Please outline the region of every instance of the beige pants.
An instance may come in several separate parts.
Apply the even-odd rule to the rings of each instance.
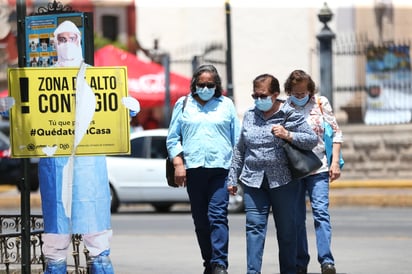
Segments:
[[[42,235],[43,245],[42,249],[45,257],[50,260],[65,260],[68,254],[68,250],[71,242],[71,234],[56,234],[46,233]],[[93,257],[97,256],[106,250],[110,249],[110,243],[112,236],[112,230],[106,230],[106,231],[88,234],[82,234],[83,241],[85,246],[89,252],[89,256]]]

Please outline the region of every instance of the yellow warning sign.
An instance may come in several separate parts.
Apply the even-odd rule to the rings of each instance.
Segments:
[[[84,120],[82,109],[87,102],[76,102],[76,93],[78,98],[82,98],[81,89],[76,90],[78,68],[12,68],[8,70],[9,95],[14,97],[16,103],[10,110],[10,125],[12,157],[39,157],[79,155],[120,154],[130,153],[129,130],[129,111],[122,103],[122,98],[128,97],[127,82],[127,67],[87,67],[85,75],[85,81],[94,94],[92,114],[92,119],[78,146],[74,148],[75,132],[75,125]]]

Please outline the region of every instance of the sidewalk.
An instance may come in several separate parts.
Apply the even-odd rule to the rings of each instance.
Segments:
[[[339,181],[339,180],[330,184],[330,206],[369,206],[403,207],[412,207],[412,180],[392,180],[394,181],[379,180]]]
[[[0,209],[11,209],[20,208],[20,197],[21,199],[20,193],[15,186],[11,185],[0,185]],[[40,208],[41,206],[41,202],[40,195],[39,191],[35,192],[30,193],[30,204],[31,208]]]
[[[391,181],[377,180],[368,180],[366,181],[360,180],[358,181],[339,181],[333,182],[330,186],[330,206],[363,206],[412,207],[412,180],[395,180]],[[11,208],[20,208],[20,192],[13,186],[4,186],[0,186],[0,209]],[[41,203],[39,192],[34,192],[30,194],[31,206],[33,208],[41,208]]]

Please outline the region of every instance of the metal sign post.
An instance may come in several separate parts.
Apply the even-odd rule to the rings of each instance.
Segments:
[[[22,254],[21,265],[21,273],[31,273],[30,255],[30,183],[28,174],[29,162],[28,158],[22,159],[23,165],[23,176],[21,182],[21,234],[22,246],[21,250]],[[17,35],[18,57],[18,67],[24,67],[25,63],[25,28],[26,6],[25,1],[21,0],[16,0],[17,24]]]
[[[233,100],[234,100],[233,82],[232,75],[232,52],[231,31],[231,13],[230,2],[231,1],[227,0],[225,4],[226,20],[226,29],[227,43],[226,58],[226,62],[227,84],[227,96]]]

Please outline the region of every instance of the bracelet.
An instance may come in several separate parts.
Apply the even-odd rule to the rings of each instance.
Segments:
[[[290,131],[288,131],[287,134],[287,139],[290,139],[291,135],[290,136]]]

